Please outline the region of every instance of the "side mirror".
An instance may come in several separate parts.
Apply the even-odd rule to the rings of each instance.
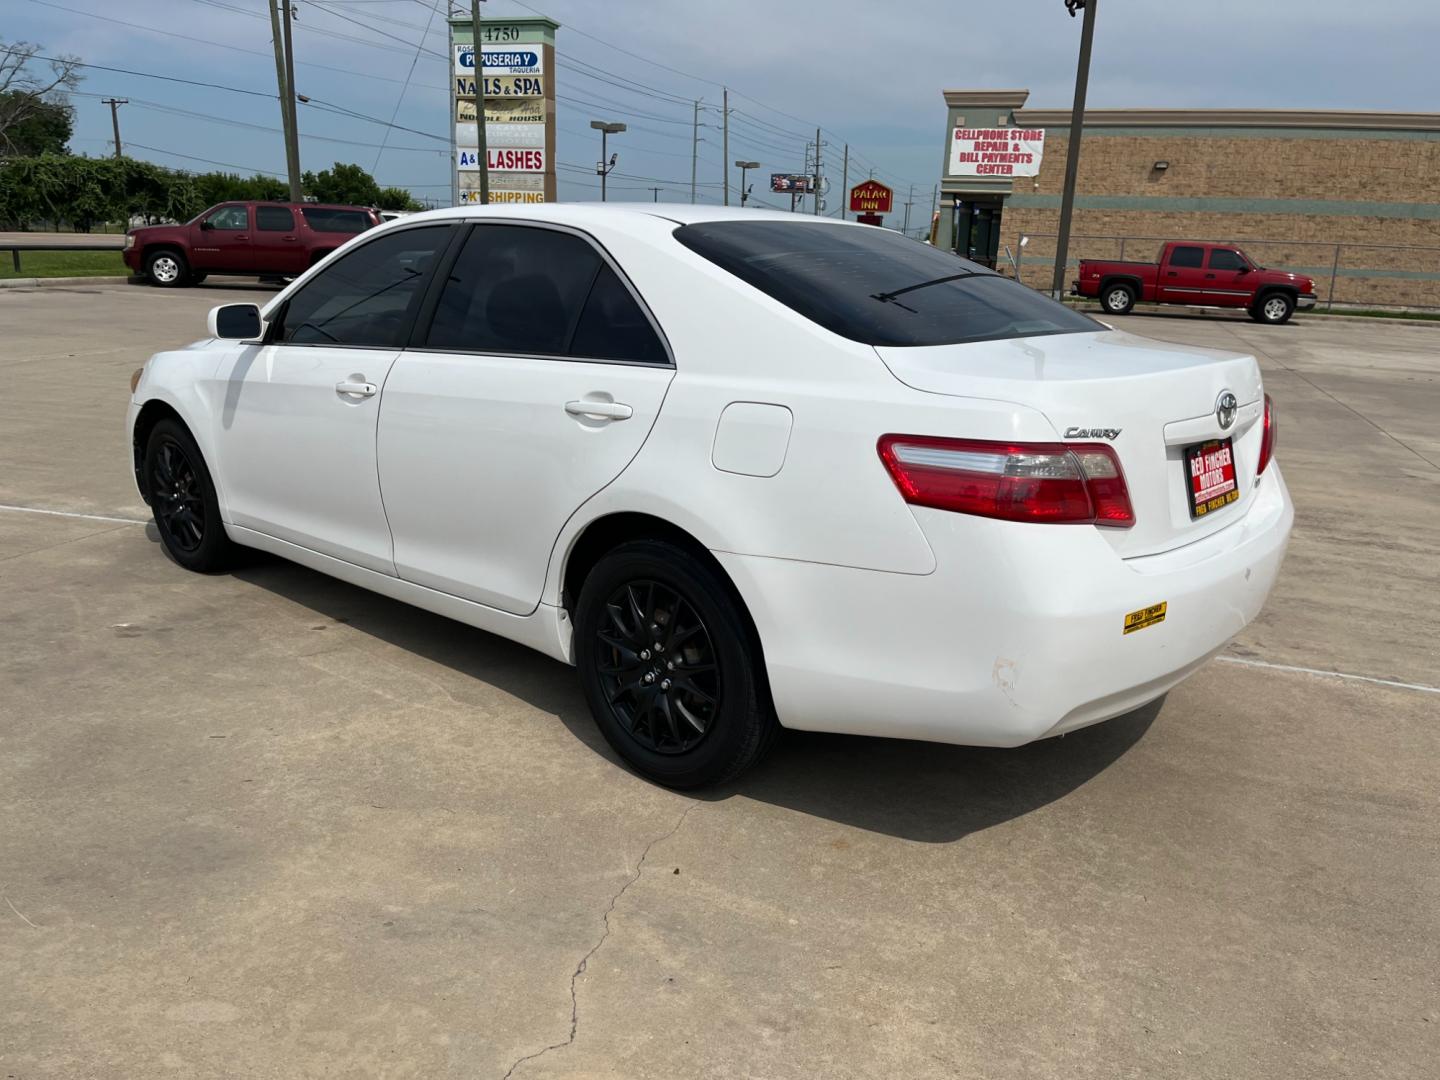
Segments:
[[[199,223],[199,228],[203,231],[213,230],[214,226],[207,218]]]
[[[1237,272],[1242,275],[1250,272],[1252,268],[1248,265],[1237,267]]]
[[[229,304],[212,308],[208,315],[207,324],[210,336],[224,340],[255,340],[261,337],[263,329],[259,308],[253,304]]]

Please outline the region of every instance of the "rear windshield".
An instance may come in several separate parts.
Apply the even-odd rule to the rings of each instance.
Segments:
[[[357,234],[365,231],[373,225],[370,215],[365,211],[321,208],[302,208],[302,214],[312,230],[323,232]]]
[[[1014,281],[977,264],[882,228],[768,221],[727,221],[681,226],[673,235],[687,247],[821,326],[850,339],[875,346],[925,346],[1101,330],[1104,326]]]

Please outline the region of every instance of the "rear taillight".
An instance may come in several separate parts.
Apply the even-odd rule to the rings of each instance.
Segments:
[[[1264,406],[1262,436],[1257,472],[1257,476],[1263,473],[1273,458],[1276,438],[1276,425],[1271,397],[1268,393],[1264,395]]]
[[[1131,527],[1135,521],[1121,465],[1112,447],[1103,444],[1011,443],[890,434],[880,438],[877,451],[905,500],[914,505],[1015,521]]]

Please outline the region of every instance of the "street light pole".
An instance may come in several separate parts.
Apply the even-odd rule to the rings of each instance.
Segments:
[[[286,91],[284,102],[288,120],[287,143],[287,169],[290,200],[298,204],[303,198],[301,164],[298,142],[298,128],[292,33],[292,6],[290,0],[276,0],[281,6],[281,27],[283,35],[283,49]]]
[[[128,99],[107,98],[109,99],[102,99],[102,103],[110,107],[112,114],[112,122],[114,137],[114,155],[117,159],[123,156],[118,120],[118,106],[128,103]]]
[[[1072,18],[1080,7],[1084,11],[1082,33],[1067,150],[1067,156],[1052,284],[1052,297],[1057,300],[1062,299],[1067,268],[1068,249],[1082,135],[1095,18],[1098,0],[1064,0]]]
[[[602,202],[607,201],[607,180],[609,173],[615,166],[618,155],[608,156],[608,135],[612,133],[620,133],[626,130],[626,124],[593,120],[589,123],[591,128],[600,131],[602,136],[602,152],[601,159],[597,166],[597,172],[601,178]]]
[[[748,190],[746,180],[748,170],[755,169],[760,167],[760,163],[756,161],[740,160],[734,162],[735,167],[740,168],[742,176],[740,188],[741,194],[740,206],[743,208],[748,198]]]

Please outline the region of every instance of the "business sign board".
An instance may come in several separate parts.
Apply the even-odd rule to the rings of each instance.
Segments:
[[[546,171],[546,155],[543,148],[511,148],[487,146],[487,157],[488,169],[492,174],[498,171],[541,173]],[[478,148],[459,147],[458,167],[461,172],[478,171],[479,167]]]
[[[949,159],[948,175],[984,177],[1036,176],[1041,168],[1045,133],[1043,129],[999,128],[987,129],[958,127],[953,130]]]
[[[543,125],[526,123],[491,123],[486,124],[485,134],[487,146],[517,147],[532,147],[545,148],[546,132]],[[476,122],[458,122],[455,131],[456,146],[468,148],[478,147],[478,126]]]
[[[512,97],[546,97],[545,84],[543,76],[505,76],[493,77],[487,73],[484,82],[485,98]],[[476,92],[476,83],[474,77],[458,76],[454,78],[456,97],[474,97]]]
[[[482,82],[477,86],[474,24],[468,16],[449,18],[452,66],[453,198],[456,203],[480,202],[481,177],[486,175],[490,203],[537,203],[553,201],[556,196],[554,83],[556,22],[542,16],[507,19],[486,19],[480,28]],[[481,123],[486,147],[483,168],[480,157]]]
[[[870,179],[853,186],[849,194],[849,208],[851,212],[862,214],[882,214],[891,212],[893,205],[893,189],[878,181]]]
[[[543,51],[539,45],[483,44],[482,49],[486,76],[505,76],[538,75],[543,74]],[[455,44],[454,49],[454,75],[474,76],[474,50],[470,44]]]
[[[487,99],[485,106],[487,124],[522,124],[539,126],[543,129],[546,118],[545,102],[543,98],[512,98]],[[456,99],[457,109],[457,121],[473,125],[477,120],[477,107],[474,97],[461,97]]]
[[[811,193],[814,187],[814,176],[807,174],[778,174],[771,174],[771,191],[775,193],[791,193],[804,195]]]

